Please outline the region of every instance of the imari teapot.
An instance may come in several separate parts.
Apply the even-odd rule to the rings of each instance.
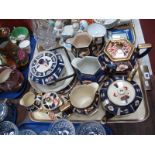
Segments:
[[[116,66],[116,73],[124,73],[133,69],[136,64],[137,60],[143,57],[149,53],[151,51],[152,45],[148,43],[149,44],[138,44],[138,46],[136,47],[127,40],[125,39],[113,39],[108,42],[105,47],[103,53],[100,57],[102,58],[102,62],[106,64],[113,62]],[[140,53],[141,49],[145,49],[141,54],[141,51]]]

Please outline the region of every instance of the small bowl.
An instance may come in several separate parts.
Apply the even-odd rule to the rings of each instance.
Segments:
[[[13,123],[9,121],[3,121],[5,122],[1,122],[0,125],[0,135],[18,135],[19,132],[17,126]]]
[[[37,135],[33,130],[29,129],[24,129],[19,131],[19,135]]]
[[[77,130],[77,135],[106,135],[106,131],[104,127],[99,123],[94,121],[92,121],[90,122],[82,123]]]
[[[25,27],[17,27],[13,29],[10,35],[10,39],[13,40],[15,40],[20,41],[25,39],[29,36],[29,32],[27,28]]]
[[[69,121],[65,119],[59,119],[61,120],[57,120],[53,122],[49,128],[49,133],[52,135],[75,135],[75,128],[73,124]]]

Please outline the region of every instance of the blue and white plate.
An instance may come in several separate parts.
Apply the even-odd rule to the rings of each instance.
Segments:
[[[53,122],[49,128],[49,131],[51,135],[75,135],[75,128],[73,124],[69,121],[64,119],[59,119],[61,120],[57,120]]]
[[[3,121],[5,122],[1,122],[0,125],[0,135],[18,135],[19,132],[17,126],[13,123],[9,121]]]
[[[64,68],[64,61],[60,53],[57,52],[56,49],[52,51],[44,51],[39,54],[31,61],[30,68],[30,78],[31,80],[40,84],[49,84],[53,81],[57,80],[59,77],[61,73]]]
[[[19,131],[19,135],[37,135],[33,130],[29,129],[24,129]]]
[[[77,130],[77,135],[106,135],[106,131],[104,127],[99,123],[94,121],[92,121],[90,122],[82,123]]]

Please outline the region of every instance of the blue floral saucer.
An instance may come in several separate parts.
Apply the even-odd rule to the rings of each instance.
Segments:
[[[51,135],[75,135],[75,129],[73,124],[69,121],[64,119],[59,119],[61,120],[57,120],[53,122],[49,128],[49,131]]]
[[[77,135],[106,135],[106,131],[104,127],[99,123],[94,121],[92,121],[90,122],[82,123],[77,130]]]

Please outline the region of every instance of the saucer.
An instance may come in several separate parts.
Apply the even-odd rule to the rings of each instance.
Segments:
[[[75,128],[73,124],[69,121],[64,119],[59,119],[61,120],[57,120],[53,122],[49,128],[49,131],[51,135],[75,135]]]
[[[92,121],[90,122],[82,123],[77,130],[77,135],[106,135],[106,131],[104,127],[99,123],[94,121]]]
[[[95,38],[104,37],[106,34],[106,29],[103,25],[95,23],[90,25],[89,24],[87,31],[89,34],[91,36]]]

